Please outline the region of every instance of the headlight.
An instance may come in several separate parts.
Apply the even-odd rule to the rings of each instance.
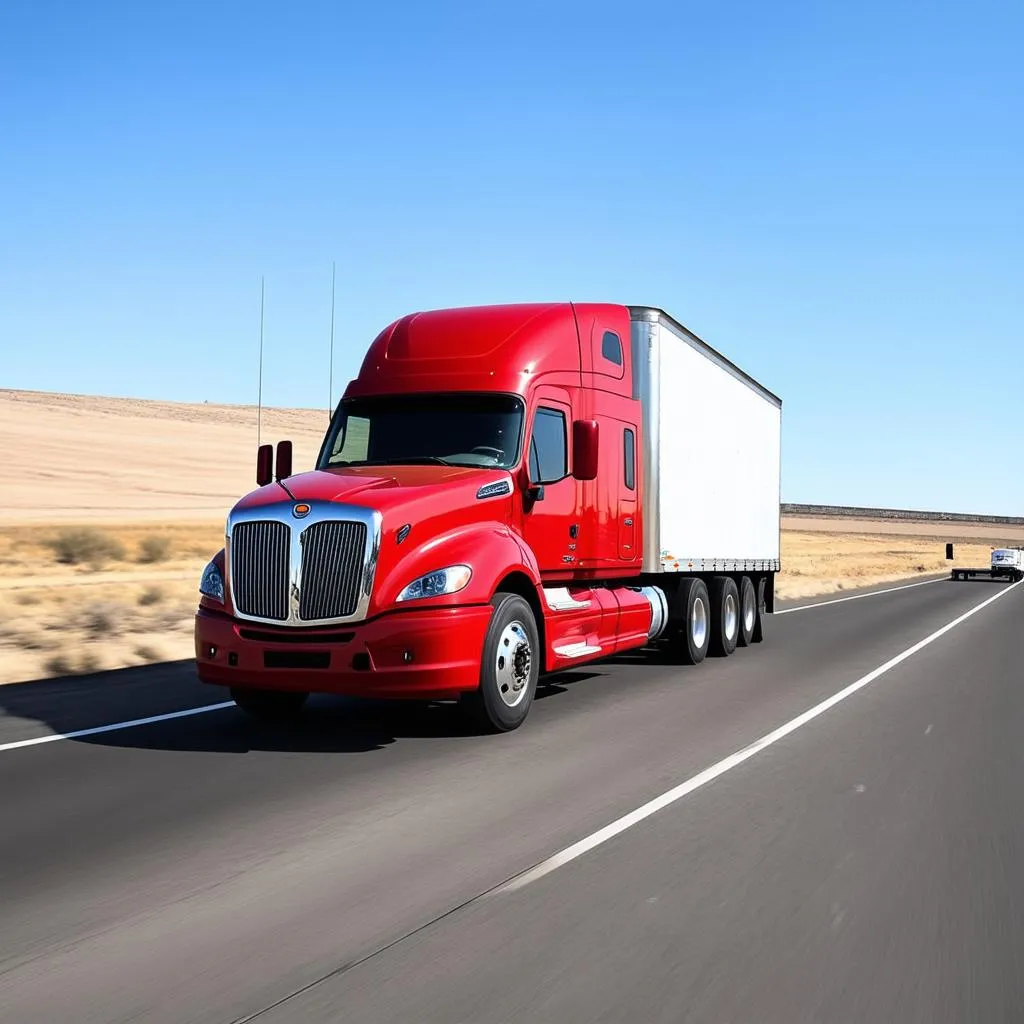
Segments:
[[[459,591],[467,585],[471,577],[471,568],[465,565],[457,565],[435,571],[418,578],[404,588],[397,598],[398,601],[414,600],[451,594]]]
[[[224,603],[224,582],[222,573],[214,561],[211,561],[203,571],[199,587],[200,593],[221,603]]]

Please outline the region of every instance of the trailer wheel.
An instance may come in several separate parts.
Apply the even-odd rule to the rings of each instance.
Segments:
[[[539,634],[532,609],[525,599],[514,593],[497,593],[492,600],[494,610],[483,645],[479,688],[463,696],[462,703],[477,726],[487,732],[507,732],[518,728],[526,718],[535,694],[543,655],[540,647]]]
[[[672,623],[669,648],[671,660],[679,664],[696,665],[703,661],[707,653],[710,633],[710,601],[706,585],[700,578],[681,578],[672,603]]]
[[[308,698],[309,693],[296,691],[278,691],[253,688],[232,687],[230,693],[236,705],[250,716],[263,721],[281,721],[296,717]]]
[[[756,602],[757,613],[754,631],[752,639],[754,643],[760,643],[764,641],[764,629],[766,601],[767,578],[763,576],[758,579],[756,591],[757,595]]]
[[[711,621],[710,652],[717,656],[727,656],[734,652],[738,639],[740,621],[738,588],[733,578],[725,576],[714,576],[711,581],[710,593],[711,605]]]
[[[739,626],[737,646],[746,647],[752,643],[759,616],[759,610],[756,593],[753,584],[748,576],[744,575],[739,580]]]

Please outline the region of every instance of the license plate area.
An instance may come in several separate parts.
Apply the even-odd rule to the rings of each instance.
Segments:
[[[331,651],[301,651],[279,650],[266,650],[263,655],[264,667],[268,669],[287,669],[318,670],[329,669],[331,662]]]

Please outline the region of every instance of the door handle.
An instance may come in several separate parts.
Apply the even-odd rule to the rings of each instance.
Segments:
[[[629,518],[624,519],[624,525],[628,526],[632,526],[633,524],[633,520],[630,516]]]

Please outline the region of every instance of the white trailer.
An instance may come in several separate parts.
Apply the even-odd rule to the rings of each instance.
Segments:
[[[693,588],[682,585],[685,578],[701,579],[714,603],[723,598],[713,589],[736,586],[738,615],[749,624],[752,599],[759,634],[762,613],[774,611],[774,579],[780,568],[781,501],[781,399],[661,309],[646,307],[630,307],[635,398],[640,400],[643,418],[644,527],[643,570],[646,581],[666,592],[671,606],[676,593],[691,594]],[[692,616],[680,608],[680,616],[692,621]]]
[[[631,309],[636,379],[644,418],[645,530],[643,571],[778,571],[780,554],[781,400],[660,309]]]

